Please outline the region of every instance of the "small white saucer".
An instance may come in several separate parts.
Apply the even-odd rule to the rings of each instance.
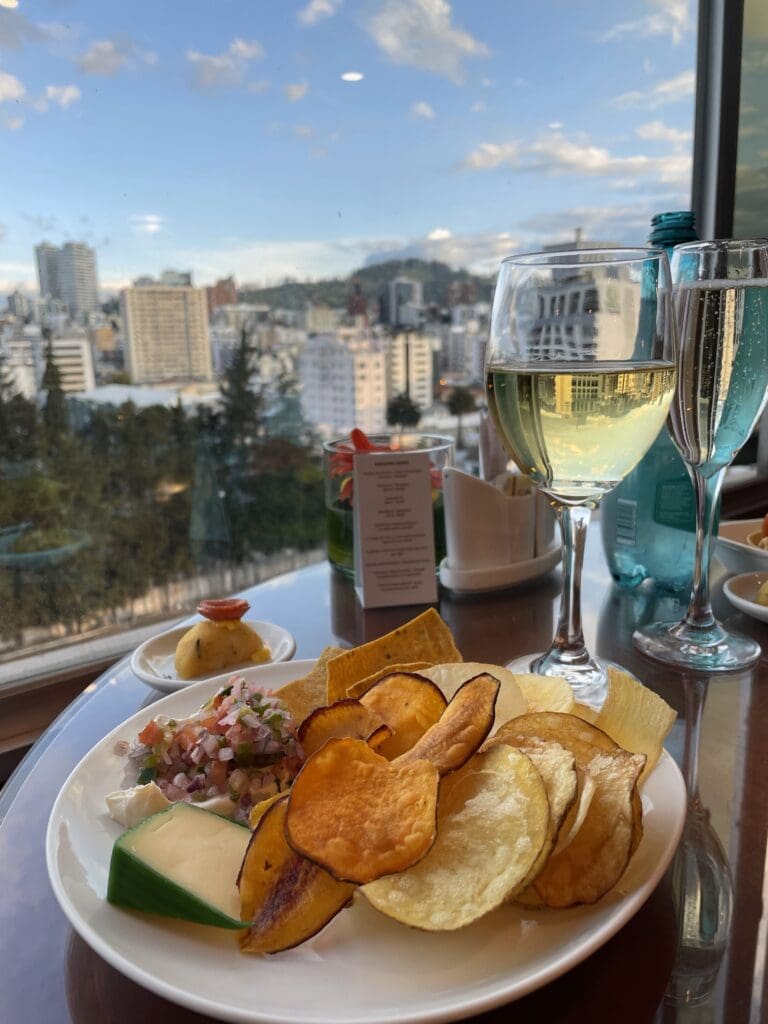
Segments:
[[[752,572],[735,576],[727,580],[724,584],[724,591],[728,599],[734,607],[748,615],[763,622],[768,622],[768,606],[757,603],[757,594],[759,589],[768,579],[768,572]]]
[[[134,651],[131,658],[131,670],[143,682],[162,693],[171,693],[204,679],[210,679],[223,675],[221,670],[187,680],[178,677],[175,668],[175,652],[178,642],[194,623],[188,623],[174,628],[147,640]],[[293,636],[285,629],[275,624],[245,618],[243,621],[254,628],[270,651],[270,658],[264,664],[289,661],[293,656],[296,646]],[[255,662],[249,661],[226,671],[236,672],[246,667],[254,667]]]
[[[450,567],[444,558],[440,564],[439,571],[440,583],[449,589],[461,593],[470,593],[497,590],[542,577],[552,570],[562,558],[562,546],[558,543],[550,547],[541,554],[531,559],[505,565],[474,569],[455,569]]]

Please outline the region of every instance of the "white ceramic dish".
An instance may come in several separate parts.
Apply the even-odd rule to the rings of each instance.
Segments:
[[[768,571],[768,551],[747,542],[748,536],[760,530],[763,520],[759,519],[720,522],[714,553],[717,558],[729,572],[740,573]]]
[[[180,638],[192,627],[189,623],[169,630],[147,640],[133,652],[130,665],[133,672],[141,681],[161,692],[172,693],[204,680],[212,680],[223,674],[219,671],[191,680],[184,680],[177,675],[174,664],[175,650]],[[270,651],[270,660],[266,664],[290,661],[297,647],[293,636],[284,628],[271,623],[245,618],[246,622],[256,630]],[[241,672],[244,667],[253,668],[253,662],[238,666],[234,666],[225,673]],[[196,621],[201,621],[199,616]]]
[[[758,603],[757,594],[760,588],[768,579],[768,572],[760,573],[747,573],[735,576],[726,581],[724,585],[724,591],[728,599],[734,607],[748,615],[763,622],[768,622],[768,606]]]
[[[508,564],[479,569],[459,569],[451,568],[446,557],[440,564],[439,577],[442,585],[456,592],[470,593],[497,590],[539,578],[550,572],[561,561],[562,551],[561,543],[556,543],[543,553],[531,559]]]
[[[266,958],[240,955],[233,933],[120,910],[104,901],[111,848],[121,829],[104,812],[104,794],[122,784],[125,760],[114,752],[116,740],[132,738],[151,714],[146,708],[116,729],[88,753],[65,782],[52,810],[46,838],[47,870],[58,901],[76,931],[104,959],[140,985],[183,1006],[222,1020],[258,1024],[397,1024],[447,1021],[481,1012],[525,995],[563,974],[605,943],[635,914],[655,888],[672,857],[682,832],[686,807],[685,785],[673,760],[665,753],[643,789],[644,835],[631,863],[616,889],[596,905],[565,911],[538,912],[509,906],[458,932],[431,934],[408,929],[376,913],[360,899],[314,938],[293,950]],[[150,711],[180,717],[196,709],[216,688],[212,682],[202,682],[159,701]],[[300,661],[247,671],[273,689],[308,671],[314,662]]]

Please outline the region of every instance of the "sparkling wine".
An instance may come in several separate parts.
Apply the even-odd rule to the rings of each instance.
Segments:
[[[675,368],[671,362],[656,361],[644,363],[559,363],[537,362],[512,367],[494,366],[488,370],[487,387],[489,407],[500,434],[519,467],[547,493],[568,504],[595,502],[616,485],[644,455],[664,424],[674,390]]]

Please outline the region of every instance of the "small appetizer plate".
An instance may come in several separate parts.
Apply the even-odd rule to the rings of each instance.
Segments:
[[[271,656],[264,662],[248,661],[190,679],[182,679],[177,673],[175,667],[175,651],[180,638],[195,624],[193,622],[178,626],[147,640],[134,651],[131,657],[131,670],[142,682],[163,693],[172,693],[204,679],[212,679],[227,673],[253,667],[258,664],[271,664],[288,661],[293,657],[296,647],[294,637],[285,629],[275,624],[245,618],[241,620],[251,626],[259,635],[269,650]]]
[[[754,541],[761,532],[762,519],[723,521],[720,525],[714,548],[715,557],[732,573],[746,573],[750,571],[768,571],[768,550],[760,548]]]
[[[735,576],[727,580],[724,584],[724,591],[728,599],[734,607],[748,615],[763,622],[768,622],[768,605],[760,604],[757,599],[758,591],[768,580],[768,572],[752,572]]]

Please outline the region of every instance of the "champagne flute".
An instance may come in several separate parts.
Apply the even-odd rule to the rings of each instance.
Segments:
[[[765,404],[768,382],[768,239],[741,241],[712,241],[682,245],[673,250],[672,265],[676,313],[680,331],[679,365],[676,392],[670,415],[670,433],[688,468],[694,484],[697,504],[696,552],[692,597],[685,617],[680,623],[657,623],[635,631],[634,642],[642,652],[661,661],[705,672],[739,670],[757,661],[762,649],[754,640],[727,632],[714,618],[709,599],[709,569],[714,515],[725,471],[750,434]]]
[[[549,651],[517,660],[513,667],[543,675],[566,677],[579,700],[599,707],[606,692],[606,669],[587,652],[581,626],[580,585],[584,546],[592,508],[638,463],[663,427],[675,387],[675,342],[669,265],[664,251],[653,249],[584,249],[520,255],[503,260],[495,292],[488,349],[486,389],[489,407],[498,431],[516,464],[547,495],[560,520],[564,549],[564,572],[560,614],[556,636]]]

